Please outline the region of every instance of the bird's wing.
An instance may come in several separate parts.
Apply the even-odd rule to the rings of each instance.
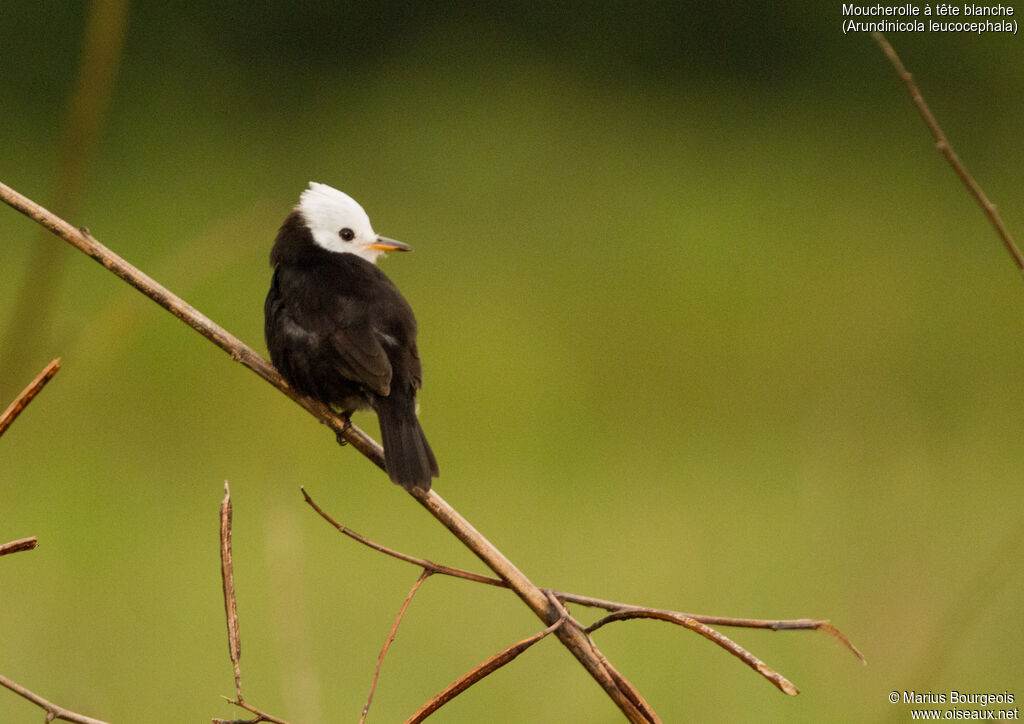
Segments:
[[[392,375],[392,366],[383,346],[371,326],[366,324],[355,324],[336,327],[330,332],[328,342],[336,353],[335,365],[339,373],[346,378],[359,383],[379,396],[385,397],[389,395]]]
[[[421,389],[422,385],[422,367],[421,362],[416,344],[414,343],[411,347],[409,354],[408,367],[410,374],[410,378],[414,389]]]
[[[306,349],[308,357],[322,364],[330,364],[341,377],[363,386],[369,391],[381,396],[389,395],[392,373],[391,362],[380,341],[376,336],[364,305],[346,296],[330,290],[338,288],[331,280],[315,279],[312,284],[308,279],[298,277],[288,268],[278,266],[275,271],[267,306],[268,319],[274,320],[276,329],[290,339],[289,346]]]

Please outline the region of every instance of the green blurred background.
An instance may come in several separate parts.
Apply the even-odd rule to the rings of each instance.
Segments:
[[[79,225],[260,351],[269,248],[279,224],[309,179],[335,184],[361,201],[379,232],[412,244],[417,252],[382,262],[418,313],[425,373],[421,418],[442,466],[437,489],[539,584],[635,603],[727,616],[831,618],[867,655],[867,668],[824,634],[725,630],[803,690],[790,699],[708,641],[667,623],[637,622],[608,626],[596,641],[667,721],[908,721],[910,706],[887,703],[890,690],[1012,692],[1024,698],[1021,461],[1024,456],[1024,285],[987,221],[942,160],[891,68],[868,35],[841,35],[839,4],[573,3],[134,3],[127,10],[123,49],[102,38],[117,72],[92,145],[68,112],[81,64],[90,4],[5,0],[0,16],[0,179]],[[241,715],[219,697],[233,693],[219,577],[217,513],[224,479],[232,482],[244,693],[255,705],[298,724],[357,720],[381,643],[417,571],[342,539],[301,502],[300,484],[340,522],[410,554],[480,570],[480,564],[386,478],[287,399],[88,259],[6,207],[0,209],[1,408],[55,355],[64,369],[2,439],[0,540],[37,535],[40,549],[0,559],[0,673],[69,708],[111,721],[198,722]],[[953,143],[1017,234],[1024,237],[1022,142],[1024,48],[1014,35],[891,35]],[[459,674],[541,626],[508,592],[435,577],[416,596],[385,664],[369,721],[399,722]],[[439,712],[439,722],[616,722],[620,714],[558,642],[548,640]],[[0,722],[37,721],[37,708],[0,690]],[[97,27],[115,39],[121,11],[108,1]],[[102,111],[104,90],[87,82],[85,99]],[[375,433],[372,414],[355,421]]]

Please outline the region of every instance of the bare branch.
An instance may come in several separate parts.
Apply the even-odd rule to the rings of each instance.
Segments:
[[[867,664],[865,657],[840,630],[826,620],[805,618],[795,619],[756,619],[691,613],[645,607],[562,591],[553,591],[559,598],[567,603],[572,603],[606,610],[615,613],[642,611],[655,612],[667,620],[671,617],[682,619],[690,618],[706,625],[766,629],[777,631],[796,630],[819,630],[833,636],[856,656],[862,663]],[[623,620],[626,615],[612,620]],[[593,624],[590,630],[594,630],[598,624]]]
[[[380,468],[385,468],[382,447],[357,427],[349,425],[325,405],[298,394],[287,385],[272,365],[256,352],[155,281],[101,244],[86,231],[75,227],[6,185],[0,182],[0,199],[92,258],[174,315],[298,403]],[[557,617],[543,591],[533,584],[517,567],[434,490],[426,491],[415,488],[408,492],[441,523],[492,569],[545,624],[552,624]],[[584,633],[578,626],[560,626],[555,632],[558,637],[631,722],[649,722],[606,671]]]
[[[438,709],[481,680],[509,663],[533,645],[563,625],[565,618],[559,618],[555,623],[540,632],[509,647],[488,659],[459,678],[428,701],[407,720],[405,724],[417,724],[423,721]]]
[[[238,699],[242,700],[241,689],[240,658],[241,646],[238,624],[237,604],[234,585],[231,535],[232,513],[229,485],[225,480],[225,494],[220,507],[220,534],[221,568],[226,618],[229,640],[229,653],[233,665],[236,695]]]
[[[882,33],[874,32],[873,37],[907,87],[908,91],[924,122],[934,139],[938,148],[962,182],[981,207],[995,229],[1019,270],[1024,272],[1024,257],[1001,218],[996,207],[989,199],[962,162],[943,132],[916,84],[911,73],[906,69],[898,55]]]
[[[792,696],[798,695],[799,691],[789,680],[769,667],[763,662],[727,637],[714,629],[693,619],[686,619],[681,623],[685,627],[698,633],[707,639],[717,644],[742,660],[786,694]]]
[[[682,625],[682,621],[689,619],[708,625],[767,629],[779,631],[784,630],[820,630],[836,638],[866,665],[865,657],[849,640],[846,636],[828,621],[808,618],[783,620],[777,619],[759,619],[728,617],[689,613],[646,607],[551,589],[543,589],[561,602],[608,610],[613,613],[585,629],[589,634],[608,623],[635,618],[647,618],[658,619]],[[345,535],[372,549],[439,574],[499,587],[508,587],[504,581],[472,572],[435,563],[426,559],[414,557],[379,544],[342,525],[317,505],[303,487],[303,495],[307,503],[325,520]]]
[[[37,547],[38,540],[35,536],[28,537],[16,540],[0,545],[0,556],[33,549]]]
[[[335,527],[338,531],[364,545],[394,558],[416,565],[431,572],[451,576],[498,587],[508,588],[508,584],[503,580],[435,563],[430,560],[414,557],[379,544],[361,535],[338,522],[321,508],[309,495],[304,487],[299,487],[306,501],[322,518]]]
[[[59,720],[81,724],[108,724],[106,722],[67,710],[49,701],[5,677],[0,674],[0,684],[40,707],[46,712],[46,722]]]
[[[56,358],[47,365],[18,396],[0,416],[0,435],[2,435],[23,410],[55,375],[60,370],[60,358]]]
[[[273,724],[289,724],[289,722],[263,712],[240,698],[233,700],[225,697],[225,700],[234,705],[253,713],[255,715],[252,719],[238,720],[226,720],[218,718],[211,719],[211,724],[258,724],[261,722],[269,722]]]
[[[718,645],[746,663],[785,693],[796,696],[800,691],[783,676],[769,667],[763,662],[744,648],[711,627],[691,617],[671,612],[654,609],[639,608],[630,610],[622,610],[604,617],[587,628],[587,632],[591,633],[611,622],[643,618],[665,621],[677,624],[696,632]]]
[[[58,358],[50,362],[18,396],[0,417],[0,436],[9,427],[22,411],[52,378],[60,368],[60,359]],[[106,724],[105,722],[64,709],[1,675],[0,684],[39,706],[47,712],[46,721],[61,720],[83,724]],[[34,549],[37,545],[37,538],[33,536],[13,541],[0,545],[0,556],[22,551]]]
[[[780,630],[820,630],[834,637],[850,650],[863,664],[867,663],[862,653],[835,627],[826,620],[808,619],[775,620],[736,618],[695,614],[659,609],[618,604],[618,608],[610,608],[605,605],[599,606],[614,612],[589,626],[586,632],[591,633],[609,623],[640,618],[655,619],[689,627],[686,621],[694,621],[703,625],[712,625]],[[572,594],[568,594],[573,598],[584,598]],[[613,602],[602,601],[603,605]]]
[[[599,659],[605,669],[612,678],[622,689],[633,704],[652,722],[660,722],[661,720],[639,692],[628,679],[624,677],[598,649],[587,631],[584,629],[591,645],[595,656]],[[581,626],[569,613],[563,602],[559,600],[555,594],[549,590],[546,595],[559,612],[562,618],[572,622],[578,626]]]
[[[424,568],[419,577],[413,585],[406,597],[399,611],[379,654],[373,677],[372,684],[359,721],[361,724],[365,722],[378,682],[380,673],[385,656],[394,640],[399,626],[405,614],[412,599],[424,581],[431,575],[431,571]]]
[[[224,481],[225,495],[220,506],[220,543],[222,582],[229,642],[229,652],[233,666],[236,696],[234,700],[225,697],[227,701],[256,715],[252,720],[234,720],[230,722],[216,718],[212,719],[212,724],[256,724],[260,722],[271,722],[275,724],[288,724],[288,722],[261,711],[244,700],[241,689],[240,657],[241,645],[238,622],[237,605],[233,575],[232,545],[231,541],[232,529],[232,507],[230,497],[229,483]]]

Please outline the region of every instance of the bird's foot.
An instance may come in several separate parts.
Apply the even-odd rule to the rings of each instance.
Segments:
[[[342,415],[344,422],[342,428],[336,432],[336,439],[339,445],[344,446],[348,444],[345,436],[352,426],[350,416],[349,414],[344,414]]]

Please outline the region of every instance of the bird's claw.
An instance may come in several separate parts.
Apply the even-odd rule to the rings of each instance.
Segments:
[[[344,422],[342,428],[336,432],[336,438],[339,445],[346,446],[348,442],[345,437],[352,426],[350,416],[348,415],[343,415]]]

